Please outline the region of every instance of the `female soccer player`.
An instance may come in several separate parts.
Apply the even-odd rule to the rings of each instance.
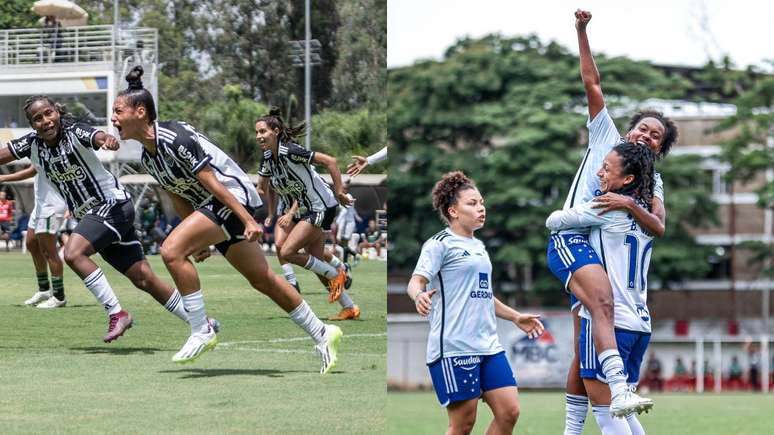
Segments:
[[[614,211],[600,216],[590,200],[568,209],[554,211],[546,221],[546,226],[554,231],[570,228],[591,227],[590,242],[595,251],[599,253],[613,289],[616,342],[624,363],[626,382],[631,386],[636,386],[644,353],[648,345],[651,331],[650,316],[647,307],[647,275],[652,249],[653,236],[642,228],[627,211]],[[606,157],[597,174],[600,180],[600,190],[625,195],[647,210],[651,209],[654,199],[655,172],[652,166],[656,155],[650,148],[630,143],[616,145]],[[594,343],[590,336],[592,320],[587,309],[581,308],[581,330],[579,341],[580,374],[593,406],[593,413],[603,434],[645,434],[634,413],[626,415],[627,421],[611,418],[610,407],[611,391],[600,379],[606,379],[598,363]],[[634,411],[638,412],[649,409],[652,404],[643,401]]]
[[[23,180],[34,176],[34,191],[35,205],[29,219],[26,240],[27,249],[32,257],[38,284],[38,291],[30,298],[25,301],[25,305],[46,309],[64,307],[66,303],[63,281],[63,263],[57,252],[57,234],[62,222],[67,207],[64,200],[48,182],[37,173],[34,166],[30,166],[22,170],[9,174],[0,176],[0,183]],[[49,283],[48,275],[49,269],[51,273],[51,283]]]
[[[79,221],[65,247],[65,261],[83,280],[85,285],[109,314],[108,333],[102,338],[107,343],[121,336],[132,324],[132,315],[124,311],[101,269],[89,258],[97,252],[114,268],[129,278],[136,287],[149,293],[170,312],[187,322],[187,315],[179,302],[180,296],[178,292],[161,281],[153,272],[143,253],[134,230],[134,211],[129,194],[111,173],[104,168],[94,152],[100,148],[116,150],[119,144],[114,137],[84,124],[71,121],[61,106],[46,96],[32,96],[25,102],[24,110],[30,125],[35,131],[9,143],[8,147],[0,149],[0,165],[28,156],[34,166],[67,202],[68,207]]]
[[[339,203],[347,207],[353,201],[344,191],[336,159],[325,154],[309,151],[293,142],[294,138],[301,132],[301,127],[294,128],[285,125],[277,109],[272,109],[269,114],[258,119],[255,125],[257,141],[264,151],[259,175],[268,179],[272,189],[284,198],[283,201],[295,200],[299,202],[299,215],[294,219],[295,225],[290,229],[279,253],[286,260],[314,272],[328,281],[330,294],[328,299],[331,303],[341,298],[347,278],[346,269],[343,265],[333,266],[325,261],[324,232],[331,229]],[[331,176],[336,194],[332,192],[330,186],[319,176],[314,168],[314,164],[325,165]],[[343,307],[352,306],[349,296],[343,295],[346,302],[342,302]],[[303,248],[307,253],[300,253]]]
[[[629,391],[622,375],[622,361],[618,353],[613,332],[613,311],[612,290],[597,255],[588,243],[588,229],[574,228],[552,234],[548,246],[548,263],[551,270],[570,292],[575,320],[575,336],[578,337],[579,323],[574,297],[586,306],[595,320],[593,334],[613,396],[612,412],[623,415],[638,407],[640,402],[650,402]],[[589,106],[589,146],[574,179],[564,205],[565,209],[592,199],[599,190],[599,182],[594,173],[610,149],[622,140],[606,108],[600,82],[600,77],[592,56],[585,28],[591,18],[590,12],[577,10],[575,14],[579,45],[581,74]],[[666,155],[678,136],[673,122],[658,112],[646,111],[637,113],[631,118],[626,140],[650,148],[661,157]],[[650,212],[625,197],[609,193],[597,198],[601,212],[617,209],[627,209],[643,227],[659,237],[664,233],[663,183],[657,173],[655,193],[657,198]],[[578,366],[576,354],[570,368],[567,387],[567,433],[579,433],[586,415],[586,396],[577,374]]]
[[[494,413],[494,419],[487,430],[487,434],[511,434],[519,415],[519,405],[517,383],[497,337],[495,316],[510,320],[531,338],[539,337],[544,329],[538,315],[520,313],[502,303],[493,296],[491,277],[492,267],[484,244],[473,236],[475,231],[484,226],[486,213],[483,198],[473,182],[460,171],[446,173],[436,184],[432,193],[434,207],[448,227],[426,241],[407,289],[407,293],[415,302],[417,312],[424,317],[429,315],[430,327],[426,359],[437,396],[442,406],[446,407],[449,419],[447,434],[469,434],[475,424],[478,399],[483,398]]]
[[[311,310],[308,305],[290,285],[272,272],[257,242],[261,230],[253,217],[254,210],[262,205],[259,195],[248,177],[231,158],[191,126],[177,121],[157,122],[155,104],[152,95],[142,85],[143,68],[137,65],[127,76],[128,88],[120,92],[113,105],[112,123],[119,132],[121,139],[134,139],[143,144],[142,165],[168,193],[182,221],[166,239],[161,249],[161,255],[181,294],[192,328],[191,335],[179,352],[173,356],[173,362],[190,362],[217,344],[216,332],[207,323],[203,296],[197,271],[188,257],[194,254],[199,261],[209,255],[209,246],[214,244],[231,265],[246,278],[253,287],[268,296],[291,316],[294,322],[312,337],[322,358],[321,374],[327,373],[336,363],[338,346],[342,333],[337,326],[323,324]]]

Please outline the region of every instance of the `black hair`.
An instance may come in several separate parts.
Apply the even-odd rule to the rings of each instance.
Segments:
[[[119,92],[117,97],[124,97],[128,105],[134,108],[141,106],[145,108],[148,115],[148,122],[151,123],[157,119],[157,115],[155,103],[152,94],[144,87],[141,79],[144,72],[142,66],[137,65],[127,74],[125,78],[128,84],[127,89]]]
[[[628,142],[617,145],[612,149],[621,157],[622,175],[634,175],[634,180],[630,183],[621,187],[615,193],[631,196],[639,203],[645,207],[650,211],[652,207],[653,194],[655,185],[655,174],[654,163],[657,155],[648,147],[643,146]]]
[[[305,132],[305,123],[294,126],[286,126],[280,115],[280,110],[276,107],[271,107],[269,114],[262,116],[256,120],[256,124],[259,122],[265,122],[270,129],[279,129],[278,140],[282,142],[294,142],[296,137],[300,136],[301,134]]]
[[[432,201],[433,209],[438,212],[441,218],[448,224],[451,218],[448,209],[457,202],[460,192],[467,189],[475,188],[475,182],[469,178],[461,171],[454,171],[444,174],[442,177],[435,185],[432,191]]]
[[[664,116],[662,112],[653,110],[644,110],[636,113],[630,118],[628,129],[630,132],[643,118],[653,118],[659,121],[664,127],[665,131],[661,142],[661,146],[657,156],[659,158],[666,157],[670,150],[672,145],[678,140],[678,128],[670,118]]]
[[[30,107],[37,102],[44,101],[56,110],[60,116],[60,126],[65,126],[72,125],[76,120],[74,116],[68,111],[65,105],[55,101],[47,95],[35,95],[26,99],[23,108],[26,118],[31,126],[32,122],[31,115],[29,111]]]

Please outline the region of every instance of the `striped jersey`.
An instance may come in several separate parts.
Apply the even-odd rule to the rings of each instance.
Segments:
[[[84,124],[76,123],[69,126],[63,126],[59,144],[50,147],[34,132],[9,142],[9,150],[16,159],[29,157],[39,174],[44,174],[46,178],[65,200],[72,213],[79,219],[96,207],[130,199],[130,195],[112,174],[106,170],[96,155],[94,137],[100,131]]]
[[[141,164],[159,183],[164,189],[177,195],[188,201],[196,208],[204,206],[213,199],[213,195],[201,183],[195,174],[207,166],[211,167],[216,177],[237,199],[241,204],[256,208],[260,207],[262,203],[255,187],[247,175],[229,156],[202,134],[186,123],[173,121],[155,123],[156,149],[155,155],[151,155],[143,146]]]
[[[569,209],[553,212],[545,224],[552,230],[577,227],[591,227],[589,242],[602,261],[613,290],[614,304],[614,322],[616,328],[640,332],[651,332],[650,315],[647,306],[647,278],[653,243],[653,237],[641,228],[637,222],[628,213],[621,211],[612,211],[598,216],[598,210],[592,208],[593,202],[587,202]],[[584,306],[579,314],[585,318],[590,319],[590,315]]]
[[[272,150],[265,150],[259,174],[265,177],[269,177],[272,188],[277,192],[286,204],[291,205],[293,199],[297,199],[299,203],[299,213],[302,215],[308,212],[323,212],[328,208],[337,206],[338,202],[329,186],[316,171],[312,163],[315,153],[294,143],[279,143],[277,156],[274,156]]]
[[[590,201],[595,197],[602,194],[597,173],[601,167],[605,157],[612,150],[615,145],[625,142],[618,131],[605,106],[594,118],[587,121],[587,127],[589,131],[589,143],[583,160],[576,173],[563,207],[565,210],[580,204]],[[664,203],[663,181],[661,179],[660,174],[656,173],[655,178],[654,196],[659,198]],[[561,234],[589,234],[590,228],[570,228],[560,231]]]
[[[432,299],[432,308],[429,316],[430,328],[428,339],[426,360],[428,364],[445,357],[476,355],[492,355],[504,350],[498,340],[496,328],[495,308],[491,277],[492,266],[484,244],[478,239],[459,236],[447,228],[425,241],[413,274],[422,276],[429,281],[428,288],[437,290]]]

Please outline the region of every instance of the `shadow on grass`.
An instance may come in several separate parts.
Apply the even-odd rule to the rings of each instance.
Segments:
[[[67,310],[72,309],[93,308],[99,306],[95,304],[78,304],[72,305],[68,303],[65,307],[54,309],[43,309],[35,310],[35,312],[55,312],[60,311],[63,309]],[[27,309],[34,310],[36,307],[23,304],[12,304],[11,307],[22,307]]]
[[[102,354],[125,355],[139,354],[150,355],[154,354],[160,351],[170,352],[167,350],[158,348],[140,347],[78,347],[69,349],[72,351],[79,352],[86,354]]]
[[[181,374],[180,379],[194,379],[215,377],[224,376],[237,376],[241,375],[250,376],[262,376],[275,378],[279,378],[283,377],[287,374],[294,373],[310,373],[306,371],[280,370],[268,369],[208,369],[186,368],[188,369],[170,370],[163,370],[158,373]]]

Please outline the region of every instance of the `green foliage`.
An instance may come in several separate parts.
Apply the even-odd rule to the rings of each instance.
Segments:
[[[225,100],[218,100],[213,102],[204,110],[201,122],[201,129],[222,149],[226,152],[241,166],[251,172],[257,171],[256,162],[260,161],[261,151],[255,140],[255,120],[268,112],[268,108],[264,105],[244,96],[238,86],[232,85],[224,87]]]
[[[349,162],[352,155],[368,155],[376,151],[386,143],[387,117],[386,112],[371,112],[367,108],[349,112],[339,112],[331,110],[325,110],[312,118],[312,148],[337,158],[340,167],[342,168]],[[386,172],[386,165],[379,165],[374,168],[369,166],[366,172]]]
[[[0,30],[19,28],[26,28],[39,26],[37,22],[40,17],[29,11],[35,0],[5,0],[0,3]]]
[[[723,144],[722,159],[731,166],[727,174],[727,180],[736,180],[745,183],[768,170],[774,170],[774,149],[771,145],[774,122],[774,77],[767,75],[760,75],[744,83],[746,88],[740,89],[739,95],[734,101],[737,107],[736,115],[728,118],[719,126],[717,130],[734,129],[739,133],[735,137]],[[774,266],[771,261],[773,257],[772,245],[761,243],[750,243],[742,246],[753,253],[753,263],[763,267],[763,273],[774,277]],[[774,209],[774,181],[767,179],[761,187],[755,190],[759,197],[758,206],[764,209]]]
[[[475,179],[487,202],[487,224],[479,236],[485,240],[494,261],[494,274],[500,288],[538,291],[545,303],[558,302],[562,297],[558,283],[545,266],[545,251],[548,233],[544,226],[546,216],[562,205],[585,148],[586,98],[579,75],[577,57],[556,43],[543,44],[536,36],[507,38],[496,34],[477,39],[462,39],[450,48],[441,62],[430,61],[388,71],[389,136],[395,151],[391,154],[390,201],[392,227],[401,229],[391,233],[390,268],[409,270],[416,260],[423,241],[442,227],[443,223],[431,217],[430,192],[434,183],[445,172],[459,168]],[[657,240],[651,277],[666,283],[707,273],[692,237],[684,229],[714,217],[706,176],[694,158],[669,158],[659,165],[667,186],[668,231],[665,240]],[[647,97],[682,98],[688,87],[683,79],[666,75],[647,63],[600,56],[597,60],[608,105],[611,109]],[[690,257],[678,255],[682,252],[694,252]],[[623,130],[626,119],[617,123]]]

